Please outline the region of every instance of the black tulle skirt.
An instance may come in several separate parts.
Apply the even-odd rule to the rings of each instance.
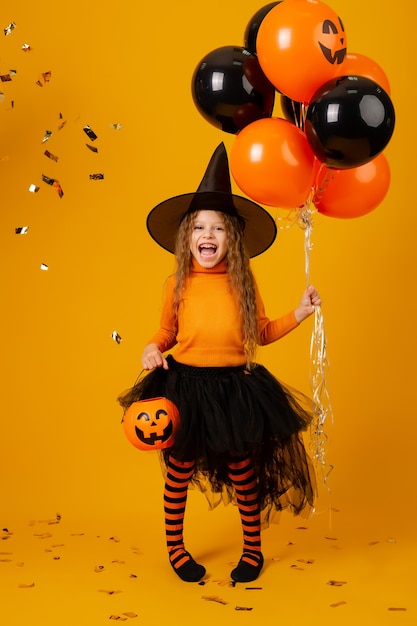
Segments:
[[[168,356],[169,369],[158,368],[144,375],[134,386],[118,398],[124,410],[137,400],[165,396],[178,406],[181,422],[173,446],[161,452],[163,469],[170,454],[178,460],[196,462],[196,471],[191,484],[203,491],[212,509],[222,501],[235,503],[235,496],[228,474],[228,462],[232,458],[250,456],[257,475],[263,525],[273,521],[276,513],[288,508],[292,513],[308,516],[313,510],[316,491],[314,470],[303,441],[302,432],[306,430],[312,419],[312,404],[302,395],[284,386],[262,365],[254,364],[249,371],[244,367],[197,367],[180,364]]]

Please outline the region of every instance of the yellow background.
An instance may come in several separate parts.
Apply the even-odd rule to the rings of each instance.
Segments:
[[[0,221],[1,351],[0,524],[7,528],[22,528],[22,542],[29,520],[48,520],[58,513],[75,527],[127,533],[132,541],[152,550],[153,535],[161,569],[168,569],[163,552],[161,495],[162,483],[157,458],[135,450],[125,439],[120,426],[121,411],[116,402],[118,393],[133,383],[141,368],[140,357],[145,342],[157,327],[164,280],[174,267],[173,258],[150,239],[145,227],[145,216],[155,204],[173,195],[196,190],[213,149],[223,140],[229,151],[235,138],[204,121],[192,102],[190,83],[195,66],[209,51],[224,45],[243,45],[243,33],[250,18],[263,4],[254,0],[201,3],[184,0],[147,3],[86,1],[65,4],[42,0],[34,4],[5,0],[0,8],[1,29],[15,21],[16,28],[7,38],[0,32],[0,75],[16,69],[13,81],[0,84],[5,96],[0,105],[0,159],[1,201]],[[385,152],[391,167],[391,186],[383,203],[369,215],[348,221],[314,215],[311,279],[322,295],[330,365],[326,381],[334,413],[334,424],[328,423],[327,459],[334,467],[318,505],[318,521],[327,535],[337,523],[351,541],[366,528],[378,538],[399,534],[407,541],[414,536],[416,455],[415,367],[416,333],[414,148],[416,136],[412,107],[416,94],[413,72],[414,32],[411,0],[402,0],[383,9],[380,1],[356,2],[337,0],[328,4],[344,19],[349,51],[365,54],[379,63],[389,77],[397,119],[394,135]],[[303,231],[283,221],[276,244],[253,263],[269,316],[277,317],[297,304],[305,283]],[[260,352],[261,361],[288,383],[309,393],[311,319],[289,336]],[[229,513],[200,511],[205,505],[191,494],[198,527],[192,530],[200,540],[213,523],[229,523]],[[61,197],[41,180],[42,174],[59,180],[65,196]],[[86,124],[97,134],[97,154],[87,148]],[[46,608],[38,611],[38,623],[56,623]],[[327,518],[328,503],[339,511],[343,521]],[[283,540],[280,529],[267,530],[268,541]],[[29,226],[28,235],[15,235],[15,227]],[[60,158],[56,163],[44,155],[45,148]],[[104,180],[89,180],[92,173],[104,173]],[[123,338],[119,345],[111,338],[114,330]],[[43,83],[42,74],[51,71],[51,82]],[[32,183],[40,187],[36,194],[27,190]],[[90,624],[102,623],[92,611]],[[47,143],[42,141],[47,130],[53,132]]]

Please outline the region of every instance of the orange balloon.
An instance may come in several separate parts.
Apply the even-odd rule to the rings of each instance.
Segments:
[[[317,177],[315,185],[315,194],[313,198],[313,203],[319,212],[327,216],[339,218],[353,218],[362,216],[374,210],[382,201],[387,194],[390,182],[390,167],[385,155],[381,153],[372,160],[361,166],[354,168],[339,170],[322,167]]]
[[[374,81],[390,95],[390,84],[387,76],[383,69],[371,58],[361,54],[355,53],[347,53],[345,60],[339,68],[337,76],[343,76],[350,75],[366,77]]]
[[[316,90],[323,84],[337,75],[346,55],[346,34],[341,20],[331,8],[318,0],[285,0],[270,10],[261,23],[257,37],[257,54],[262,70],[273,85],[281,92],[294,101],[308,103]]]
[[[294,208],[302,205],[309,196],[314,180],[314,155],[304,133],[290,122],[281,118],[267,118],[255,121],[244,128],[236,137],[230,153],[230,169],[233,177],[238,186],[247,196],[255,201],[265,205],[284,208]]]

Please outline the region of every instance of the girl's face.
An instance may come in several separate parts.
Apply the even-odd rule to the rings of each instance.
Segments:
[[[190,249],[193,256],[202,267],[207,268],[212,268],[225,258],[228,248],[223,213],[212,210],[200,210],[195,215],[193,227],[190,239]]]

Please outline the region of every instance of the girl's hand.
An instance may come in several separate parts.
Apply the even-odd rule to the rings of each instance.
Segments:
[[[169,369],[168,363],[166,359],[161,352],[156,344],[148,344],[145,348],[142,357],[142,365],[145,370],[150,370],[158,367],[162,367],[165,369]]]
[[[304,292],[302,296],[301,301],[298,307],[294,311],[297,322],[300,323],[308,317],[314,312],[314,308],[321,305],[321,299],[317,291],[314,286],[309,286]]]

